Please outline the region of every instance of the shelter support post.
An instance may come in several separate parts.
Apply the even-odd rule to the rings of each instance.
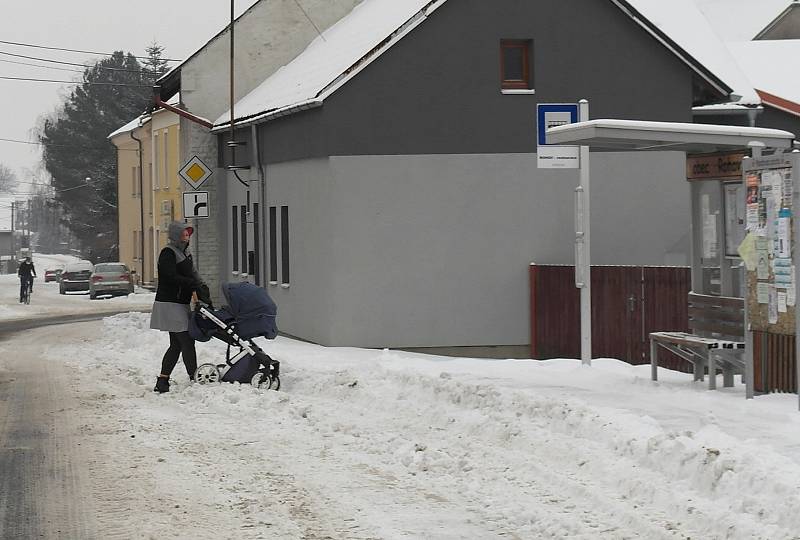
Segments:
[[[580,150],[580,166],[579,170],[582,201],[581,224],[580,222],[582,236],[581,240],[582,254],[581,260],[576,261],[576,266],[581,265],[580,271],[582,279],[582,284],[580,296],[581,316],[581,356],[582,364],[590,367],[592,356],[591,299],[591,222],[590,205],[591,201],[590,182],[590,146],[581,145]],[[587,100],[583,99],[579,101],[579,121],[589,121],[589,105]]]

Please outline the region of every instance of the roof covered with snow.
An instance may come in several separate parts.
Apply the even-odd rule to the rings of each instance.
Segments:
[[[141,116],[135,118],[108,135],[107,138],[111,139],[119,135],[128,133],[139,127],[148,121],[151,117],[147,116],[143,118]]]
[[[693,0],[720,37],[725,41],[739,42],[752,40],[755,36],[771,23],[791,4],[791,0]],[[671,4],[673,0],[670,1],[664,4]]]
[[[381,51],[375,51],[388,37],[396,34],[395,41],[425,19],[427,15],[446,0],[366,0],[349,14],[318,37],[293,61],[281,68],[233,106],[236,119],[249,119],[267,112],[285,109],[307,103],[311,100],[324,99],[326,93],[330,93],[348,78],[365,66],[368,62],[355,66],[359,61],[374,52],[370,59],[377,57]],[[216,120],[215,125],[224,124],[230,122],[230,111],[227,111]]]
[[[785,40],[763,41],[759,40],[736,43],[729,43],[730,49],[738,59],[743,69],[756,88],[761,91],[764,102],[773,106],[778,106],[777,101],[768,96],[763,95],[763,92],[793,103],[795,107],[783,105],[778,108],[786,109],[795,114],[800,115],[800,55],[800,40]]]
[[[744,105],[758,105],[760,100],[750,81],[722,39],[715,30],[717,25],[712,25],[706,15],[698,6],[704,0],[628,0],[632,6],[688,53],[732,88],[735,94],[742,97],[734,102]]]
[[[423,21],[447,0],[366,0],[349,14],[311,43],[306,50],[234,105],[235,119],[253,122],[319,105],[334,91]],[[727,92],[726,85],[742,95],[747,103],[759,103],[758,98],[726,48],[715,35],[692,0],[627,0],[611,0],[614,4],[630,16],[703,78],[722,93]],[[226,111],[214,122],[219,130],[230,122],[230,111]]]

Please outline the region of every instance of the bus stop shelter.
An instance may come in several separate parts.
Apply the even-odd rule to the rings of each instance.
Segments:
[[[792,208],[800,210],[798,178],[800,174],[800,152],[793,152],[794,134],[782,130],[748,127],[609,119],[597,119],[559,126],[546,130],[547,144],[580,146],[609,151],[678,151],[687,154],[687,173],[691,194],[691,242],[690,249],[692,294],[737,299],[743,304],[741,327],[744,331],[744,373],[747,397],[753,397],[758,381],[760,391],[796,391],[800,373],[797,335],[800,319],[794,293],[798,266],[794,262],[800,230],[800,220],[792,218]],[[776,386],[781,373],[786,380],[784,387]]]

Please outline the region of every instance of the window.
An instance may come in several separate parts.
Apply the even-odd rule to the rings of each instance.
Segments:
[[[154,164],[153,171],[153,189],[160,189],[160,156],[159,135],[157,132],[153,137],[153,145],[154,149],[153,154],[153,160]]]
[[[169,155],[169,131],[165,130],[163,134],[163,185],[164,189],[168,190],[170,188],[170,184],[168,171]]]
[[[282,244],[281,248],[282,270],[282,284],[287,286],[290,282],[289,269],[289,219],[288,206],[281,206],[281,240]]]
[[[277,259],[277,218],[276,207],[273,206],[269,208],[269,243],[270,275],[269,279],[271,283],[276,284],[278,280]]]
[[[533,88],[531,61],[532,40],[501,40],[501,88],[504,90],[529,90]]]

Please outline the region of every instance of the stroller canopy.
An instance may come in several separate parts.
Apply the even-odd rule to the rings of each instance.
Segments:
[[[238,334],[246,339],[258,336],[262,336],[268,339],[274,339],[278,332],[276,324],[277,306],[268,294],[266,290],[248,282],[228,283],[222,286],[222,291],[227,303],[227,311],[235,318]]]

